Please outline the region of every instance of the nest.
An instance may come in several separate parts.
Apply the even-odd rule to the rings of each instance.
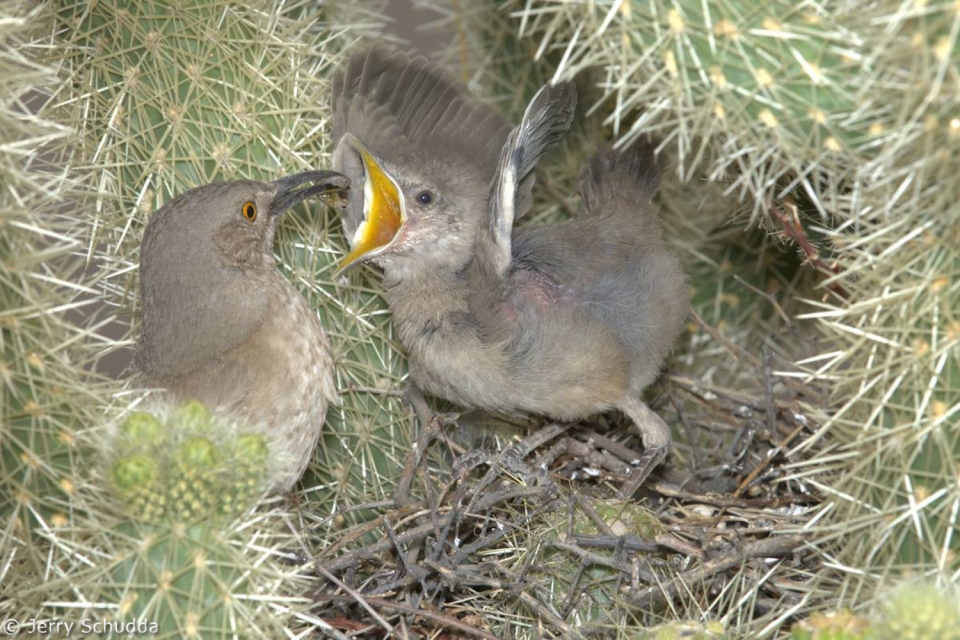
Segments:
[[[434,413],[415,393],[410,397],[423,427],[406,461],[393,500],[351,508],[366,514],[366,522],[342,529],[338,538],[314,557],[313,570],[325,583],[314,595],[314,613],[340,634],[368,636],[405,631],[426,637],[598,637],[678,619],[736,621],[738,630],[786,627],[806,610],[810,599],[807,579],[821,564],[802,534],[822,497],[789,468],[818,454],[817,447],[796,451],[794,446],[818,428],[802,407],[823,401],[820,389],[771,373],[771,360],[740,350],[697,316],[697,325],[731,356],[755,370],[761,395],[711,384],[679,372],[668,373],[655,407],[685,439],[674,443],[674,454],[643,485],[633,500],[618,497],[643,449],[631,426],[617,421],[535,425],[484,449],[458,442],[458,415]],[[338,512],[325,522],[329,526],[346,514]]]

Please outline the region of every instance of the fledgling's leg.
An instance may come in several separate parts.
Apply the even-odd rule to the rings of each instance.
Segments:
[[[660,416],[650,409],[648,405],[638,398],[629,397],[619,407],[639,428],[644,447],[644,451],[634,470],[621,487],[619,497],[623,499],[629,498],[647,478],[654,468],[660,464],[668,453],[671,441],[671,433],[669,427]]]

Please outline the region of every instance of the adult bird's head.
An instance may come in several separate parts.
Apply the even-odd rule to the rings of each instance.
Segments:
[[[376,45],[351,57],[346,67],[334,79],[333,139],[338,141],[334,157],[334,168],[348,176],[354,185],[342,218],[352,249],[340,265],[340,270],[371,259],[398,269],[458,269],[470,260],[478,228],[486,218],[486,208],[500,153],[509,132],[508,124],[496,111],[472,98],[463,86],[435,64]]]
[[[268,311],[271,291],[286,284],[276,270],[272,247],[279,218],[285,212],[308,197],[342,191],[349,186],[348,178],[330,171],[311,171],[288,176],[272,182],[242,180],[204,185],[175,197],[152,215],[145,230],[140,252],[140,289],[143,326],[137,349],[137,368],[158,374],[187,372],[239,343],[258,326]]]

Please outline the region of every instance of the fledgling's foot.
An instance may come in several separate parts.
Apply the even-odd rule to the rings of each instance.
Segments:
[[[644,447],[644,452],[638,461],[634,470],[621,487],[618,496],[623,499],[630,498],[652,472],[665,458],[669,450],[671,439],[670,429],[666,422],[643,401],[635,398],[629,398],[621,408],[633,421],[639,429]]]

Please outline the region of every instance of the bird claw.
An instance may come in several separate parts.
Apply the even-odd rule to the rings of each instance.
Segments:
[[[634,470],[624,482],[618,493],[618,498],[623,499],[629,499],[644,482],[650,474],[665,458],[668,452],[669,447],[661,445],[647,448],[639,459]]]

